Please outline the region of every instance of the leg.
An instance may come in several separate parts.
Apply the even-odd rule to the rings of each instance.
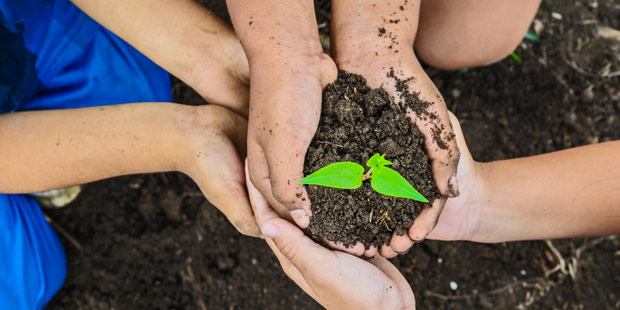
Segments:
[[[523,38],[542,0],[507,1],[479,0],[422,0],[417,36],[414,47],[419,58],[432,66],[442,69],[451,70],[488,64],[499,60],[511,53]]]

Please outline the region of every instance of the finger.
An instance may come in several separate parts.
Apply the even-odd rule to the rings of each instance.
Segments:
[[[390,241],[389,245],[392,249],[392,250],[398,254],[404,254],[409,251],[410,248],[414,245],[414,241],[406,234],[402,235],[399,235],[395,233],[393,233],[393,235]]]
[[[330,56],[326,54],[322,54],[320,57],[321,66],[320,64],[320,76],[321,86],[323,89],[329,84],[333,82],[337,79],[338,70],[336,65]]]
[[[364,244],[357,242],[355,244],[346,246],[344,243],[340,242],[335,242],[327,240],[323,238],[322,241],[326,243],[332,249],[337,250],[353,255],[358,256],[362,256],[365,252],[365,248]]]
[[[328,267],[338,259],[333,252],[317,244],[304,234],[299,228],[283,219],[277,218],[272,218],[264,223],[261,227],[262,232],[267,238],[272,240],[278,251],[299,270],[303,273],[305,277],[323,274]]]
[[[415,298],[412,290],[408,282],[397,268],[385,258],[380,256],[376,256],[376,257],[368,261],[382,271],[385,274],[395,283],[399,292],[401,292],[399,297],[401,298],[402,302],[401,309],[415,309]]]
[[[295,265],[291,262],[281,253],[279,251],[276,245],[272,239],[267,238],[266,240],[268,245],[280,263],[281,266],[286,275],[297,284],[300,288],[314,299],[317,300],[318,297],[307,281],[305,279],[303,274],[297,269]]]
[[[281,217],[291,220],[288,210],[273,197],[272,193],[271,182],[269,176],[269,170],[262,147],[254,141],[250,139],[248,142],[248,156],[246,160],[246,167],[249,171],[249,175],[251,182],[268,202],[272,209],[276,211]]]
[[[270,140],[268,145],[264,148],[268,165],[271,190],[274,198],[281,206],[289,211],[291,216],[297,225],[303,228],[308,227],[312,213],[308,194],[304,185],[299,183],[303,176],[303,168],[305,155],[310,142],[305,140],[289,130],[283,129],[279,129],[278,133],[274,133],[274,137]],[[286,151],[277,150],[276,146],[282,146],[283,144],[288,146]]]
[[[422,242],[426,237],[433,229],[436,225],[440,215],[444,207],[447,197],[443,197],[438,199],[433,202],[432,206],[426,205],[418,216],[414,221],[412,226],[408,230],[408,234],[411,239],[416,242]]]
[[[426,138],[424,141],[428,156],[431,161],[431,167],[437,187],[442,194],[449,197],[454,197],[458,196],[458,183],[456,175],[460,153],[456,141],[445,105],[442,100],[429,106],[428,111],[432,115],[417,115],[408,109],[408,113],[412,113],[412,119],[416,119],[415,123],[418,128]]]
[[[385,244],[381,246],[379,251],[380,255],[386,258],[392,258],[397,256],[397,254],[389,245],[385,245]]]
[[[465,156],[465,160],[474,161],[469,150],[459,121],[455,115],[452,112],[448,111],[450,122],[454,130],[454,135],[455,133],[458,148],[461,152],[461,156]]]
[[[245,173],[246,183],[250,201],[253,212],[256,218],[257,223],[262,226],[266,221],[270,219],[279,217],[277,213],[272,209],[267,201],[258,189],[254,185],[249,176],[248,163],[246,158]]]
[[[206,162],[221,162],[223,166],[218,169],[213,169],[209,170],[208,174],[199,185],[208,200],[223,213],[233,226],[240,232],[245,235],[257,237],[261,236],[260,229],[256,223],[252,208],[245,189],[244,180],[244,170],[242,162],[238,155],[237,150],[230,140],[217,145],[216,150],[206,153]],[[221,158],[226,158],[227,160],[222,162]]]
[[[364,257],[371,258],[375,257],[378,252],[378,251],[377,247],[373,245],[369,249],[365,250],[364,254],[363,255]]]

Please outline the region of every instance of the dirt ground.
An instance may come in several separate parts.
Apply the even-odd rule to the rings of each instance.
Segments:
[[[69,270],[65,286],[47,308],[54,309],[321,309],[318,305],[286,278],[267,246],[261,240],[240,236],[218,211],[204,200],[191,180],[179,173],[129,176],[88,184],[76,202],[64,209],[46,212],[54,222],[66,250]],[[515,52],[524,60],[522,65],[509,57],[497,64],[464,72],[442,72],[429,68],[428,72],[444,96],[450,109],[458,116],[475,160],[488,161],[537,154],[620,138],[620,40],[600,37],[597,30],[600,25],[620,30],[620,0],[561,1],[545,0],[536,18],[542,42],[525,41]],[[486,244],[428,241],[415,245],[411,252],[393,260],[412,285],[420,309],[620,309],[620,237]],[[201,99],[184,85],[176,81],[174,91],[177,102],[192,104],[200,103]],[[224,1],[202,1],[220,16],[226,15]],[[325,24],[329,18],[329,3],[320,2],[318,12],[319,23]],[[451,281],[459,287],[451,290]]]

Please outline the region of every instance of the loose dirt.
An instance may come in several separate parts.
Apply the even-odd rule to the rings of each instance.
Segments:
[[[405,106],[401,106],[382,89],[371,89],[367,87],[365,79],[361,76],[340,71],[337,80],[326,88],[323,95],[322,113],[317,132],[310,145],[305,161],[305,174],[308,175],[332,163],[345,161],[358,163],[364,166],[368,159],[376,153],[385,154],[385,158],[394,163],[390,167],[399,173],[431,203],[440,196],[432,175],[429,159],[425,152],[423,135],[405,114]],[[313,185],[307,187],[312,206],[313,216],[309,227],[313,236],[347,244],[362,243],[366,246],[388,244],[393,233],[403,236],[425,204],[414,200],[383,195],[373,190],[368,179],[357,189],[349,190]],[[426,108],[430,103],[420,103]],[[407,96],[418,97],[407,92]]]

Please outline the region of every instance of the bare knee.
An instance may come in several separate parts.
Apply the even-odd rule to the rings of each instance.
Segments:
[[[441,35],[419,33],[414,44],[417,57],[429,65],[444,70],[456,70],[460,69],[486,65],[499,61],[509,55],[518,45],[521,42],[522,36],[505,36],[492,41],[488,41],[484,39],[473,39],[463,38],[463,40],[443,40]]]

